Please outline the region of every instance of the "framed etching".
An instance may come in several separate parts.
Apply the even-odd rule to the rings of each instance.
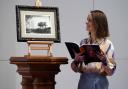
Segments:
[[[56,7],[42,7],[30,6],[16,5],[16,15],[17,31],[17,40],[18,42],[35,41],[51,41],[58,42],[59,44],[60,40],[60,32],[59,19],[59,15],[58,8]]]

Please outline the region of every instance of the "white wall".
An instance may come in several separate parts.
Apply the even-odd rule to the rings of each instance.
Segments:
[[[61,66],[61,72],[57,75],[56,76],[56,80],[57,84],[55,85],[56,89],[77,89],[77,85],[79,77],[79,73],[74,73],[70,68],[71,59],[66,48],[64,44],[65,41],[73,41],[77,43],[79,43],[79,41],[85,37],[87,37],[87,33],[85,30],[85,22],[89,11],[92,10],[92,1],[94,0],[42,0],[43,7],[44,6],[57,6],[59,9],[60,30],[61,32],[61,43],[55,43],[53,46],[54,56],[65,56],[69,58],[69,64]],[[17,42],[16,37],[16,24],[15,9],[15,5],[34,5],[34,0],[0,0],[0,89],[21,89],[21,85],[20,84],[21,80],[21,76],[16,73],[16,69],[17,69],[15,65],[10,64],[9,59],[12,56],[24,56],[27,52],[27,47],[26,43],[22,43]],[[95,9],[100,9],[104,11],[108,17],[109,27],[111,35],[110,39],[111,39],[115,47],[116,54],[117,60],[117,70],[115,74],[113,76],[109,77],[110,87],[109,89],[127,89],[127,85],[128,77],[127,79],[128,71],[124,69],[128,68],[127,67],[128,58],[127,54],[128,52],[127,48],[128,42],[127,37],[128,29],[127,31],[128,19],[128,9],[127,11],[128,5],[127,7],[128,0],[95,0]]]

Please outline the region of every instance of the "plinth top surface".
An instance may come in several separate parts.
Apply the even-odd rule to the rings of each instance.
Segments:
[[[63,64],[67,64],[68,62],[68,58],[66,57],[43,57],[39,56],[37,57],[29,56],[26,56],[22,57],[12,57],[10,58],[10,62],[11,64],[24,63],[55,63],[58,64],[56,63]]]

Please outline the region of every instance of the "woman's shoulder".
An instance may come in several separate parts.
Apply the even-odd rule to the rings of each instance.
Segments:
[[[106,47],[110,47],[111,49],[115,49],[114,48],[112,41],[108,39],[106,39],[105,42],[104,46],[105,45]]]
[[[113,45],[112,41],[108,39],[107,40],[106,38],[105,43],[109,45]]]

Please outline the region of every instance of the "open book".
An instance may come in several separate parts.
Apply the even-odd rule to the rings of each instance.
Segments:
[[[65,44],[67,48],[72,59],[76,58],[75,57],[76,52],[77,53],[81,53],[82,56],[83,54],[85,58],[88,63],[91,62],[100,62],[101,61],[97,56],[97,55],[100,51],[100,49],[99,45],[93,44],[86,44],[79,47],[80,46],[75,43],[71,42],[65,42]]]

